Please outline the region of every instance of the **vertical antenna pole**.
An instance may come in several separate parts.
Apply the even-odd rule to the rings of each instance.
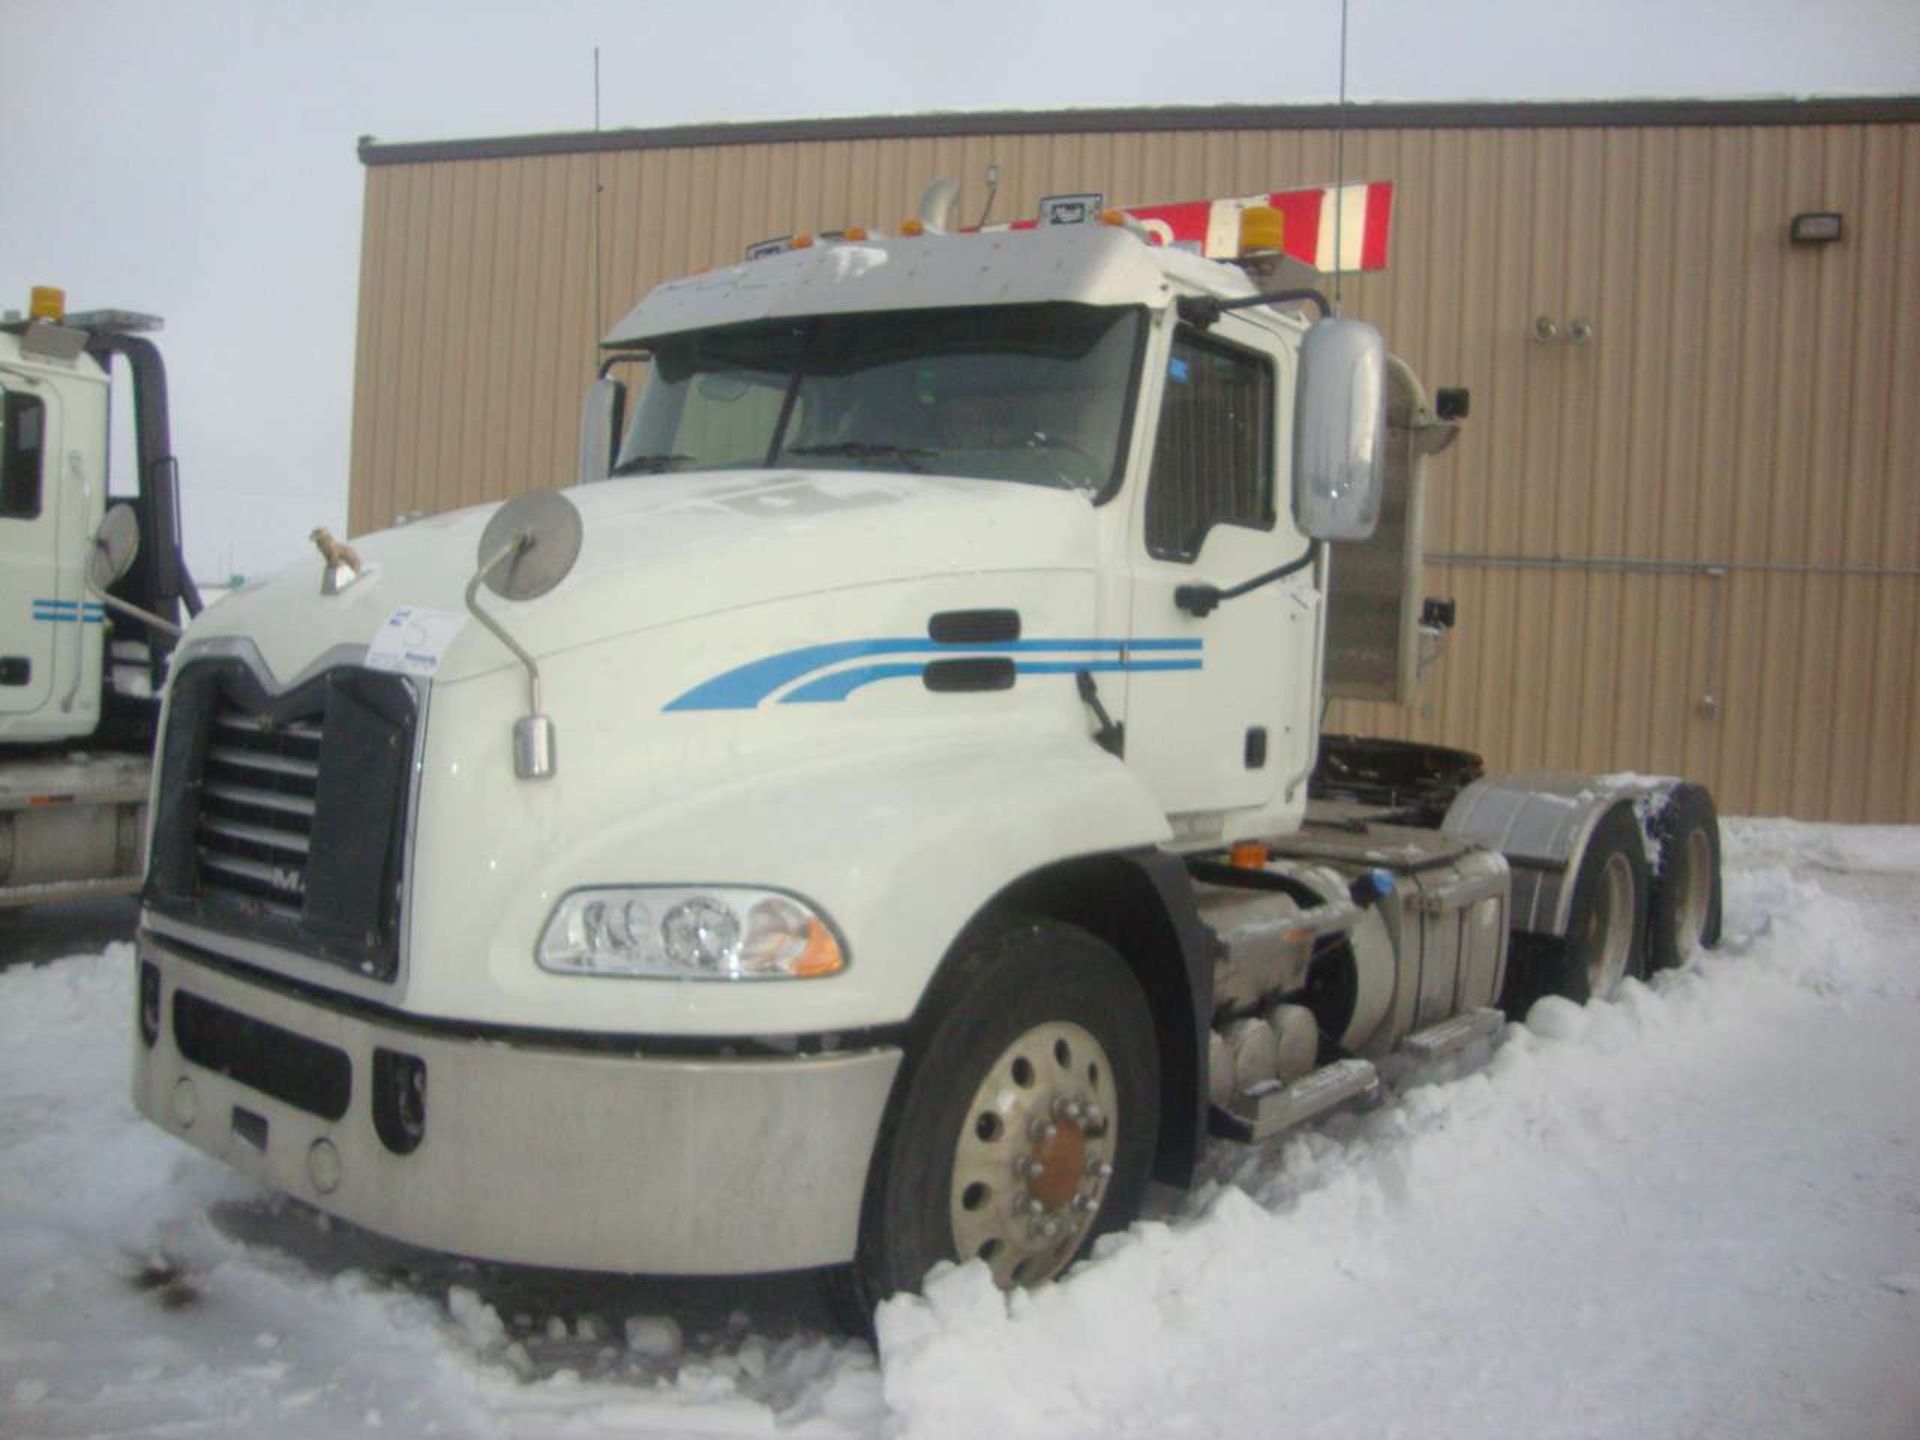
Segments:
[[[597,145],[593,153],[591,176],[593,188],[591,214],[592,238],[591,263],[593,303],[590,344],[597,342],[603,322],[601,305],[600,172],[601,153]],[[600,50],[596,44],[592,51],[593,111],[594,130],[597,136],[601,127],[600,83]]]
[[[1340,12],[1339,65],[1339,90],[1335,134],[1335,232],[1334,311],[1339,314],[1344,268],[1343,232],[1345,172],[1344,165],[1344,138],[1347,98],[1348,0],[1341,0]]]

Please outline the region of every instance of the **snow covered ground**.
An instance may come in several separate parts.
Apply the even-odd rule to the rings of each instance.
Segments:
[[[832,1332],[803,1284],[675,1284],[474,1268],[333,1227],[256,1189],[135,1119],[125,1093],[133,998],[128,947],[0,972],[0,1437],[121,1435],[327,1437],[360,1432],[460,1436],[1316,1436],[1920,1437],[1920,831],[1738,821],[1728,826],[1728,944],[1703,964],[1584,1011],[1548,1000],[1473,1074],[1431,1076],[1385,1108],[1261,1150],[1219,1149],[1207,1189],[1111,1242],[1063,1283],[1008,1302],[971,1266],[881,1310],[879,1351]]]

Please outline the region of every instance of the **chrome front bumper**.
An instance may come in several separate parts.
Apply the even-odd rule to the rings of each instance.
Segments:
[[[143,931],[137,954],[160,973],[159,1033],[150,1046],[136,1033],[133,1094],[149,1120],[237,1169],[368,1230],[435,1250],[513,1263],[645,1274],[737,1274],[817,1267],[852,1259],[868,1165],[900,1052],[888,1046],[823,1057],[720,1059],[646,1058],[463,1037],[388,1023],[253,984],[201,963]],[[221,1072],[278,1065],[287,1042],[264,1025],[337,1052],[351,1069],[342,1114],[334,1120]],[[373,1102],[375,1048],[415,1057],[427,1068],[424,1135],[411,1154],[394,1154],[375,1129]],[[205,1053],[199,1065],[181,1055],[175,1009],[181,991],[239,1018],[220,1020],[253,1059],[232,1068]]]

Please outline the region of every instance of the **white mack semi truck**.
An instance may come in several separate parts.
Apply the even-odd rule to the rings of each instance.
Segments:
[[[61,292],[39,286],[28,316],[0,323],[0,915],[27,905],[100,893],[131,893],[141,886],[143,836],[161,691],[183,611],[198,611],[199,599],[180,554],[177,468],[170,445],[165,374],[159,350],[143,333],[160,327],[156,318],[118,309],[66,315]],[[134,436],[132,474],[109,477],[111,395],[116,361],[125,371]]]
[[[1554,775],[1491,778],[1465,753],[1319,734],[1329,695],[1407,699],[1420,656],[1423,463],[1457,432],[1465,394],[1428,395],[1370,326],[1336,317],[1250,207],[1243,254],[1213,259],[1167,245],[1136,219],[949,234],[936,201],[892,237],[852,231],[656,288],[603,341],[607,363],[584,411],[580,484],[392,529],[234,595],[189,628],[168,684],[138,966],[135,1099],[155,1124],[316,1207],[400,1240],[487,1260],[637,1273],[710,1275],[822,1268],[864,1300],[917,1284],[936,1261],[982,1259],[1003,1286],[1040,1284],[1137,1211],[1149,1181],[1187,1183],[1210,1134],[1257,1141],[1375,1092],[1397,1069],[1474,1045],[1537,994],[1587,999],[1718,938],[1718,828],[1707,793],[1681,782]],[[630,418],[617,370],[649,365]]]

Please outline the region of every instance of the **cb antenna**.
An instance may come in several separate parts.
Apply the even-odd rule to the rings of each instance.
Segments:
[[[1344,163],[1344,141],[1347,101],[1348,0],[1341,0],[1339,40],[1339,88],[1334,141],[1335,147],[1335,168],[1334,199],[1335,203],[1334,308],[1336,315],[1340,308],[1344,267],[1343,230],[1345,174]]]
[[[590,346],[598,340],[602,324],[600,211],[601,195],[600,164],[601,152],[596,142],[591,165],[592,197],[591,210],[591,270],[593,307],[589,340]],[[601,129],[600,73],[600,49],[596,44],[592,51],[593,127],[597,138]]]

